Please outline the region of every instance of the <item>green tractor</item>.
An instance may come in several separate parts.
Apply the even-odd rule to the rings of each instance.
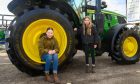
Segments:
[[[78,34],[76,34],[73,30],[75,27],[79,29],[82,23],[82,18],[87,15],[90,16],[95,23],[100,36],[101,36],[101,44],[102,42],[101,48],[96,50],[98,53],[96,54],[100,54],[105,51],[109,52],[112,59],[121,64],[133,64],[139,61],[140,55],[140,39],[138,35],[134,30],[127,28],[126,21],[124,16],[113,12],[104,10],[107,6],[105,2],[101,2],[101,0],[95,0],[95,5],[91,5],[87,4],[93,0],[14,0],[9,3],[8,7],[9,11],[13,13],[16,16],[9,27],[6,34],[6,47],[8,55],[12,63],[21,71],[26,73],[30,75],[38,75],[42,73],[43,71],[43,66],[44,62],[41,61],[38,50],[38,41],[40,37],[45,31],[47,27],[51,27],[54,28],[54,33],[60,47],[59,58],[59,66],[62,66],[71,60],[77,51],[78,50],[82,50],[81,44],[81,40]]]

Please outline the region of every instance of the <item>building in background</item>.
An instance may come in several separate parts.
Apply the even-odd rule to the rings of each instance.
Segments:
[[[127,0],[127,22],[130,23],[140,23],[140,0]]]

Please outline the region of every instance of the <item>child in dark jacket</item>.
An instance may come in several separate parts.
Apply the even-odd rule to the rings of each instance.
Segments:
[[[86,72],[89,73],[90,72],[89,63],[89,57],[91,54],[92,60],[92,65],[91,72],[94,73],[95,72],[94,67],[95,69],[95,60],[94,49],[97,48],[97,45],[99,41],[98,40],[99,35],[98,34],[96,29],[90,18],[91,17],[86,16],[83,20],[82,28],[77,30],[77,28],[74,29],[74,31],[78,31],[78,33],[80,33],[82,40],[83,49],[85,53],[85,57],[86,67]]]

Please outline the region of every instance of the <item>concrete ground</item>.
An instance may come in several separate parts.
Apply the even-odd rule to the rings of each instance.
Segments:
[[[73,60],[71,64],[67,65],[67,68],[60,73],[59,72],[59,76],[63,84],[69,84],[67,83],[76,84],[140,84],[140,62],[136,63],[138,64],[128,65],[119,65],[114,62],[113,63],[110,59],[110,56],[109,58],[105,52],[102,56],[100,56],[96,57],[96,73],[85,73],[84,55],[85,54],[81,51],[78,51]],[[44,76],[31,77],[28,75],[19,71],[14,65],[12,65],[8,58],[8,57],[4,50],[0,48],[0,84],[49,84],[48,82],[44,81]]]

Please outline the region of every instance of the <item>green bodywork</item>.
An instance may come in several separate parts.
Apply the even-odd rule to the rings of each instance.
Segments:
[[[118,18],[116,17],[122,17],[124,20],[126,17],[117,13],[105,10],[102,10],[102,14],[104,14],[104,31],[105,33],[108,32],[109,29],[118,24],[119,24]],[[92,15],[96,14],[95,13],[95,10],[88,10],[88,15],[92,17]]]
[[[4,29],[1,29],[0,27],[0,41],[5,39],[5,36]]]

